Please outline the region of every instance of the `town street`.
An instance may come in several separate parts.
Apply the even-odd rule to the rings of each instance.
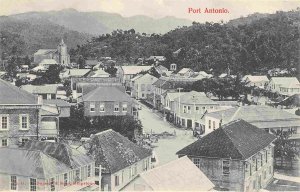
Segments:
[[[178,158],[176,152],[195,141],[197,139],[192,135],[192,131],[187,131],[183,129],[176,128],[172,125],[167,122],[162,120],[159,116],[152,112],[149,108],[142,104],[142,108],[139,112],[139,116],[143,126],[144,133],[158,133],[167,132],[172,133],[176,132],[176,138],[162,138],[158,140],[158,143],[154,143],[155,147],[154,149],[154,153],[156,156],[158,162],[157,165],[161,165]]]

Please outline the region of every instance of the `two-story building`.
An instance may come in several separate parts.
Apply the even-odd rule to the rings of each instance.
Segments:
[[[90,157],[84,154],[64,143],[58,143],[34,141],[28,141],[23,148],[0,148],[0,156],[6,158],[0,158],[0,177],[2,182],[0,182],[0,190],[9,191],[11,190],[16,191],[53,191],[64,190],[73,191],[82,189],[91,186],[95,186],[95,179],[94,175],[95,171],[95,161]]]
[[[73,99],[76,99],[89,92],[97,88],[97,87],[110,86],[115,86],[122,87],[122,85],[119,78],[113,77],[89,77],[71,77],[71,83],[72,95]]]
[[[126,93],[115,87],[99,87],[94,90],[87,93],[82,96],[82,101],[84,108],[84,115],[87,116],[121,116],[128,115],[137,116],[137,111],[135,108],[135,103],[133,99],[128,95]]]
[[[291,95],[300,93],[300,84],[297,78],[295,77],[272,77],[269,82],[266,89],[273,92],[277,92],[282,95],[287,96],[291,96]]]
[[[179,157],[187,155],[202,172],[219,188],[232,191],[258,191],[263,188],[264,188],[272,181],[274,173],[273,165],[274,155],[274,147],[273,142],[275,141],[276,137],[250,124],[243,120],[236,120],[224,125],[212,133],[205,136],[201,139],[185,147],[176,153]]]
[[[23,145],[25,141],[33,139],[50,138],[57,138],[58,134],[58,119],[59,113],[56,106],[55,107],[43,106],[42,103],[42,99],[27,92],[0,79],[0,135],[1,141],[0,146],[18,146]]]
[[[206,96],[205,93],[201,92],[192,91],[184,94],[174,99],[174,107],[175,105],[174,114],[174,123],[178,124],[184,127],[191,128],[201,127],[200,126],[200,124],[203,124],[201,119],[204,114],[208,111],[211,110],[215,110],[219,108],[219,104]]]
[[[294,114],[287,112],[283,110],[264,105],[251,105],[249,106],[242,106],[231,108],[225,110],[208,113],[205,116],[205,134],[208,134],[213,131],[220,127],[220,125],[228,123],[233,120],[242,119],[255,126],[266,131],[271,133],[277,130],[289,131],[293,134],[299,134],[300,122],[300,117]]]
[[[1,141],[0,146],[18,146],[20,142],[23,142],[29,138],[36,138],[38,134],[38,125],[40,120],[39,111],[42,105],[38,102],[38,98],[31,94],[5,81],[0,79],[0,137]]]
[[[93,135],[87,146],[86,151],[93,156],[96,162],[96,166],[102,166],[101,177],[102,175],[101,184],[101,190],[108,191],[118,191],[126,185],[133,180],[141,173],[150,169],[151,167],[151,162],[152,150],[143,148],[132,142],[127,138],[116,132],[110,129]]]
[[[118,67],[117,73],[117,77],[119,77],[120,78],[122,83],[125,87],[129,87],[130,85],[130,80],[134,77],[141,72],[145,72],[149,71],[152,67],[153,66],[135,66],[131,65],[133,66],[122,66]]]
[[[146,99],[148,94],[154,93],[153,92],[153,88],[152,84],[156,81],[157,81],[157,78],[147,73],[141,76],[140,76],[132,81],[131,82],[132,87],[131,92],[131,96],[137,99]]]
[[[163,109],[165,101],[165,97],[168,91],[169,92],[178,92],[178,90],[193,84],[193,83],[198,80],[191,78],[181,78],[165,77],[161,77],[151,85],[153,85],[153,95],[151,95],[153,106],[158,109]]]

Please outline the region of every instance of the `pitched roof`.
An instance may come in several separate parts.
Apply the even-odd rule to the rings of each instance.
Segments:
[[[54,65],[59,64],[53,59],[44,59],[38,64],[40,65],[44,65],[45,64],[50,65]]]
[[[40,151],[52,157],[68,166],[68,167],[75,168],[83,166],[93,162],[92,158],[82,153],[68,145],[64,143],[45,142],[37,141],[29,140],[31,141],[26,142],[24,147],[22,148],[35,151]]]
[[[54,49],[40,49],[35,53],[33,54],[36,55],[43,55],[51,53],[54,53],[58,50]]]
[[[248,81],[253,82],[270,81],[269,80],[267,77],[268,76],[253,76],[251,75],[247,77],[246,80],[248,79]]]
[[[184,156],[161,166],[152,169],[146,172],[141,173],[140,176],[154,191],[208,191],[214,188],[214,185],[198,167],[186,156]]]
[[[18,175],[27,177],[40,178],[46,179],[69,171],[70,167],[56,159],[40,151],[24,149],[16,148],[10,148],[4,147],[0,149],[0,156],[6,158],[0,158],[0,173],[4,173],[10,175]]]
[[[297,78],[295,77],[272,77],[271,80],[272,81],[276,84],[278,84],[285,87],[289,87],[292,84],[299,84],[299,82]]]
[[[158,78],[155,77],[147,73],[141,76],[141,77],[136,79],[136,82],[143,81],[147,81],[148,83],[149,80],[152,81],[152,82],[157,80]]]
[[[124,75],[132,75],[137,74],[143,71],[147,71],[151,69],[153,67],[151,66],[123,66],[121,67],[124,73]]]
[[[170,79],[160,78],[151,85],[154,85],[156,87],[160,87],[160,88],[165,90],[181,88],[186,86],[189,85],[193,84],[194,81],[190,81],[192,80],[190,78],[189,81],[182,80],[178,79]]]
[[[53,84],[37,85],[33,85],[27,84],[29,85],[24,85],[20,88],[30,93],[35,94],[55,94],[57,93],[57,89],[58,85],[57,84]]]
[[[186,92],[167,92],[166,95],[170,100],[171,101],[173,101],[180,96],[186,94]]]
[[[94,71],[89,75],[92,77],[99,77],[108,76],[109,78],[110,74],[106,72],[102,69],[97,69],[99,70]]]
[[[46,104],[51,105],[55,105],[59,107],[70,107],[71,105],[70,103],[64,100],[58,99],[53,99],[49,100],[43,100],[43,103]]]
[[[194,71],[192,69],[188,68],[183,68],[177,73],[180,74],[184,74],[190,71]]]
[[[107,86],[105,87],[99,87],[96,89],[84,95],[83,96],[83,101],[125,101],[129,102],[132,101],[131,97],[124,92],[123,92],[119,89],[115,87],[111,87]]]
[[[0,79],[0,105],[11,104],[25,105],[27,104],[31,105],[36,104],[36,105],[38,104],[37,99],[35,96],[13,85],[5,81]]]
[[[241,119],[226,124],[207,135],[202,138],[178,151],[177,154],[181,155],[196,156],[218,158],[225,158],[232,159],[245,160],[269,145],[277,138],[273,135],[268,133],[263,130],[259,129],[243,120],[239,120]]]
[[[249,106],[243,106],[232,108],[225,110],[214,112],[206,114],[206,116],[213,117],[218,119],[222,119],[223,123],[227,123],[233,120],[242,119],[258,127],[259,128],[273,128],[280,127],[299,126],[300,124],[300,117],[294,114],[292,114],[283,110],[263,105],[251,105]]]
[[[89,71],[90,73],[90,69],[68,69],[67,73],[68,73],[69,76],[79,76],[80,77],[86,75]]]
[[[187,104],[209,104],[218,105],[218,103],[214,101],[207,97],[205,93],[204,92],[200,92],[192,91],[190,92],[188,92],[180,96],[180,103]],[[174,99],[175,101],[179,102],[179,97]]]
[[[91,141],[91,145],[97,148],[90,148],[90,153],[93,154],[96,161],[96,166],[101,165],[103,166],[105,172],[114,173],[125,168],[134,164],[135,163],[152,155],[152,151],[148,149],[143,148],[132,142],[127,138],[116,132],[110,129],[99,133],[94,136]]]
[[[165,67],[161,65],[159,65],[155,67],[156,71],[160,74],[161,74],[168,71],[169,70]]]

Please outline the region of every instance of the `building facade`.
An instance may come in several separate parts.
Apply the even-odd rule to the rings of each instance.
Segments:
[[[217,130],[177,152],[179,157],[187,155],[202,172],[218,187],[225,190],[236,191],[258,191],[263,188],[264,188],[272,181],[274,173],[273,167],[274,155],[274,147],[273,143],[276,139],[276,137],[242,120],[237,120],[224,125]]]
[[[132,80],[132,85],[131,96],[137,99],[146,99],[148,94],[154,93],[153,92],[153,88],[152,84],[156,81],[157,81],[157,78],[147,73],[147,74],[144,75],[138,78],[133,81]]]

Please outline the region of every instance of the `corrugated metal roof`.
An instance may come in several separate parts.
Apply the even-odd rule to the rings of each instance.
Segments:
[[[141,174],[140,173],[140,177],[155,191],[208,191],[213,189],[214,185],[206,176],[189,158],[185,156],[170,162],[164,165],[155,168]]]
[[[250,123],[255,125],[259,128],[272,128],[273,126],[278,127],[279,125],[285,127],[296,126],[296,125],[300,126],[300,117],[296,115],[290,113],[283,110],[267,106],[259,105],[252,105],[248,106],[242,106],[229,109],[210,113],[206,114],[206,116],[213,117],[218,119],[222,119],[223,123],[227,123],[233,120],[242,119]]]

